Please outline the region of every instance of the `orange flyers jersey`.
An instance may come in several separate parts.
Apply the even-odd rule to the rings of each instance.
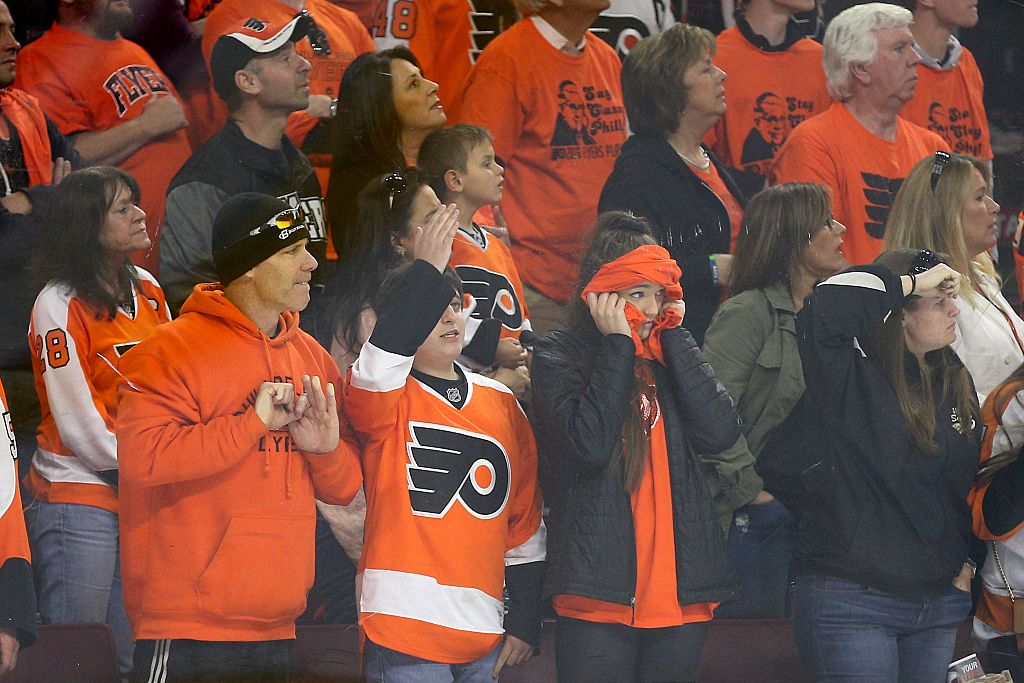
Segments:
[[[117,513],[117,491],[95,472],[118,468],[117,446],[114,428],[117,406],[117,389],[122,377],[117,368],[120,357],[171,317],[162,291],[150,273],[138,269],[142,292],[133,291],[135,315],[121,307],[113,320],[97,319],[95,310],[76,297],[66,286],[51,281],[39,294],[32,311],[29,339],[33,349],[33,369],[43,419],[37,431],[38,446],[27,481],[28,488],[42,500],[93,505]]]
[[[596,219],[598,198],[626,139],[626,119],[620,83],[621,62],[615,50],[592,34],[588,35],[582,55],[568,55],[548,42],[528,16],[497,37],[481,55],[468,79],[459,115],[461,121],[486,126],[493,135],[495,152],[505,167],[505,194],[501,207],[510,228],[511,250],[525,284],[562,303],[570,298],[583,245],[585,229]]]
[[[771,185],[789,182],[810,182],[823,184],[831,190],[834,218],[846,226],[843,250],[848,260],[855,265],[870,263],[880,254],[886,219],[900,185],[914,164],[935,151],[950,149],[945,141],[935,134],[899,118],[896,139],[891,142],[876,136],[863,127],[842,103],[837,102],[823,113],[808,120],[793,131],[777,156],[771,175]]]
[[[726,166],[768,175],[775,155],[792,130],[806,119],[827,109],[831,102],[822,65],[822,46],[809,38],[800,39],[785,50],[767,51],[754,46],[735,25],[719,34],[717,41],[718,49],[713,62],[729,76],[725,82],[727,110],[704,140]]]
[[[450,117],[454,118],[454,108],[462,92],[466,77],[480,52],[501,30],[501,16],[494,11],[498,6],[492,0],[375,0],[370,32],[379,51],[401,45],[407,47],[416,55],[425,76],[439,84],[439,96]]]
[[[482,244],[460,227],[453,242],[452,255],[449,264],[461,276],[464,291],[472,296],[473,302],[472,312],[467,316],[464,344],[469,344],[475,331],[484,320],[497,319],[502,323],[501,337],[518,337],[523,330],[531,330],[520,279],[509,249],[505,244],[482,229],[477,233],[481,236]]]
[[[179,97],[170,81],[141,46],[119,37],[113,40],[99,40],[54,24],[44,35],[21,50],[18,56],[16,87],[23,89],[38,99],[45,112],[65,135],[107,130],[139,117],[149,102],[158,97]],[[159,230],[162,223],[166,192],[171,179],[192,153],[186,131],[181,129],[151,140],[119,164],[120,168],[132,174],[139,183],[141,194],[140,206],[147,214],[147,227],[153,246],[136,262],[156,274],[158,265]]]
[[[30,550],[23,515],[18,481],[17,460],[18,455],[6,397],[2,386],[0,386],[0,400],[2,400],[3,413],[2,436],[0,436],[0,568],[8,560],[14,558],[30,559]]]
[[[368,638],[379,645],[435,662],[462,663],[477,660],[495,648],[503,634],[503,582],[505,565],[539,561],[544,558],[536,451],[530,427],[520,406],[505,386],[474,373],[466,373],[468,394],[460,410],[410,375],[413,359],[384,351],[367,341],[352,369],[345,406],[348,417],[363,443],[362,459],[367,506],[365,540],[359,573],[360,621]]]
[[[973,56],[967,48],[962,48],[960,59],[955,67],[948,69],[931,68],[923,64],[917,66],[918,79],[914,99],[901,110],[900,116],[911,122],[935,132],[945,139],[954,152],[989,159],[993,158],[986,112],[983,101],[984,87],[983,79]]]
[[[316,54],[307,39],[295,43],[295,51],[312,64],[309,74],[311,94],[336,98],[341,79],[349,64],[360,54],[376,50],[367,30],[353,12],[323,0],[305,0],[305,8],[326,36],[331,52]],[[202,38],[202,52],[208,68],[213,47],[219,37],[249,18],[280,26],[287,24],[298,13],[293,7],[277,0],[224,0],[216,6],[207,19]],[[294,112],[289,117],[285,133],[296,146],[308,155],[316,170],[323,189],[328,187],[330,157],[328,149],[310,149],[304,146],[306,136],[317,123],[317,119],[304,112]],[[226,122],[229,112],[215,92],[213,96],[217,103],[219,124]]]

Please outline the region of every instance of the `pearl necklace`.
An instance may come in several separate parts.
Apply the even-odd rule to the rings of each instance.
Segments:
[[[703,163],[698,164],[678,150],[676,150],[678,155],[689,165],[701,171],[706,171],[710,166],[710,159],[706,151],[701,147],[701,153],[703,157]]]

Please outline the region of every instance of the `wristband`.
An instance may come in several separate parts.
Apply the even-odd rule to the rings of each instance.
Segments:
[[[912,285],[910,292],[905,296],[909,296],[915,292],[916,288],[916,277],[914,273],[908,273],[908,275],[911,279]]]
[[[709,254],[709,260],[711,269],[713,284],[717,287],[720,283],[719,271],[716,260],[714,254]]]

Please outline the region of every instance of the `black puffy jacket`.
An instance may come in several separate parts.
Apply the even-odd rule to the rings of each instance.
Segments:
[[[593,347],[564,332],[554,332],[536,341],[532,366],[534,422],[540,456],[545,502],[551,506],[545,595],[570,594],[625,605],[634,604],[637,566],[631,501],[625,487],[621,463],[609,465],[614,446],[620,441],[634,380],[635,347],[631,338],[620,334],[606,335]],[[654,363],[654,375],[668,448],[679,603],[683,605],[731,599],[736,593],[736,581],[727,559],[725,540],[695,449],[715,453],[733,444],[740,434],[740,420],[730,398],[704,359],[689,332],[680,328],[663,332],[662,340],[667,366]],[[593,359],[588,372],[578,367],[582,359]]]

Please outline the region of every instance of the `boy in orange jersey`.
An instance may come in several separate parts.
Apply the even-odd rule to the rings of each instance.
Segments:
[[[341,376],[329,354],[298,326],[298,312],[308,304],[310,276],[317,263],[307,250],[310,234],[296,211],[278,197],[244,192],[224,202],[213,224],[213,259],[220,283],[197,285],[178,316],[123,356],[119,368],[124,375],[117,420],[121,543],[125,604],[136,642],[134,681],[284,679],[290,666],[296,619],[303,610],[314,576],[315,499],[347,505],[362,483],[354,446],[334,400]]]
[[[496,159],[491,135],[485,128],[468,124],[457,124],[434,131],[423,141],[417,162],[442,203],[453,203],[459,208],[459,228],[454,240],[449,264],[459,276],[474,305],[466,321],[466,330],[462,359],[474,370],[496,366],[507,371],[526,366],[526,350],[535,338],[523,297],[521,281],[508,247],[474,222],[473,217],[480,208],[500,203],[502,197],[503,169]],[[504,376],[494,375],[501,382]]]
[[[461,354],[464,325],[461,284],[452,269],[446,268],[457,227],[455,206],[439,206],[419,233],[412,250],[416,260],[387,277],[374,308],[382,313],[354,365],[347,391],[346,412],[364,444],[362,453],[367,503],[366,534],[357,581],[361,624],[365,634],[364,666],[367,680],[490,681],[505,666],[528,660],[539,640],[540,584],[545,532],[541,522],[535,446],[527,419],[509,390],[497,382],[462,370],[454,361]],[[503,582],[508,588],[510,612],[504,616]]]

